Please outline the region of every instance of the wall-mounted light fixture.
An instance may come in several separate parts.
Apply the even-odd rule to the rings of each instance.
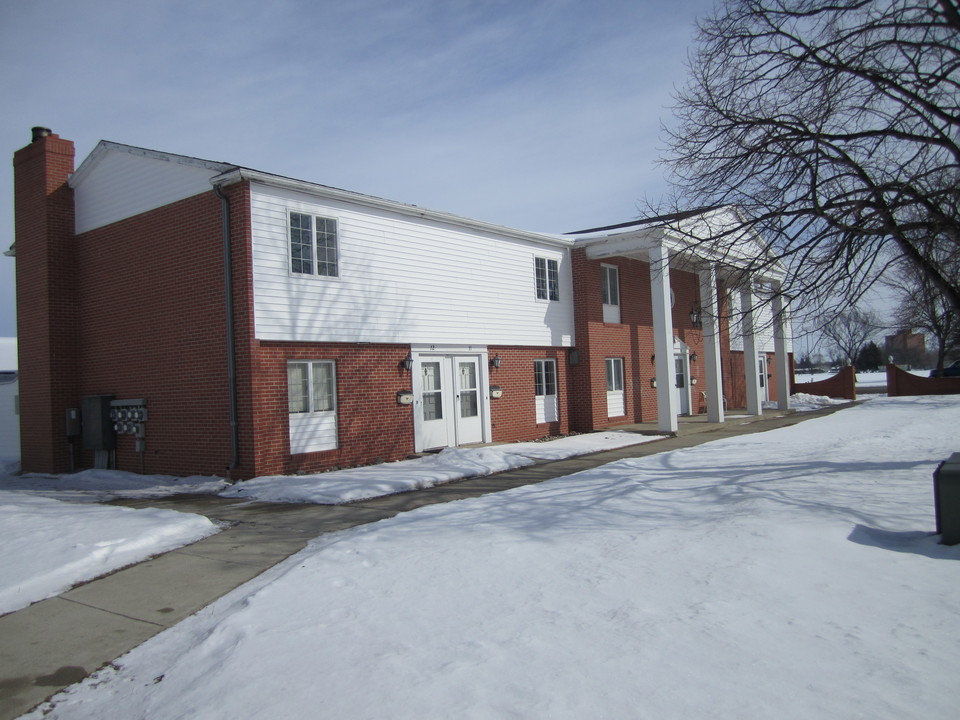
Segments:
[[[692,327],[698,329],[702,328],[702,311],[700,307],[694,304],[689,314],[690,320]]]
[[[697,353],[694,353],[690,355],[690,361],[692,362],[696,362],[698,358],[698,357]]]
[[[657,386],[657,382],[656,378],[651,378],[650,380],[650,384],[651,388],[656,388]]]
[[[490,364],[493,368],[498,369],[501,367],[502,361],[498,353],[494,358],[490,360]]]
[[[654,364],[655,362],[655,358],[656,358],[655,354],[652,354],[651,357],[651,364]]]
[[[690,381],[691,385],[696,385],[698,381],[699,380],[695,377],[691,377]]]
[[[407,371],[411,371],[414,363],[413,359],[411,354],[408,354],[408,356],[402,360],[400,364],[403,369]]]

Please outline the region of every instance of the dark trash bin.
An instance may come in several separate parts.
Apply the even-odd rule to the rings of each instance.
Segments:
[[[960,543],[960,452],[951,455],[949,459],[941,463],[934,472],[934,496],[936,520],[936,532],[941,535],[941,544],[954,545]]]

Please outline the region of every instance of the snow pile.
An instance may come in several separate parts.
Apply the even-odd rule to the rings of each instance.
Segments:
[[[0,457],[0,475],[19,473],[20,467],[20,460],[16,457]]]
[[[415,459],[343,470],[297,476],[264,476],[239,483],[220,492],[221,497],[239,497],[271,502],[337,504],[430,487],[468,477],[477,477],[531,465],[537,460],[553,460],[657,440],[660,436],[643,436],[626,432],[611,431],[565,437],[543,442],[516,443],[475,448],[448,448],[437,454]]]
[[[840,398],[831,398],[827,396],[802,393],[797,393],[790,396],[790,408],[798,412],[804,412],[817,410],[827,406],[849,403],[851,400]]]
[[[166,510],[120,508],[85,504],[81,505],[12,492],[0,492],[0,527],[3,533],[3,551],[0,555],[0,614],[11,612],[39,600],[61,593],[73,585],[192,542],[217,532],[216,526],[205,517]]]
[[[215,494],[229,485],[223,478],[207,476],[180,477],[161,475],[141,475],[117,470],[91,469],[72,474],[60,475],[48,475],[29,473],[19,476],[0,476],[0,491],[6,490],[32,495],[76,502],[107,502],[120,498],[136,499],[141,498],[157,498],[183,494]]]
[[[874,401],[789,427],[611,464],[580,474],[481,498],[425,507],[381,522],[318,538],[307,549],[142,646],[28,717],[79,720],[123,716],[158,720],[304,717],[421,719],[426,718],[734,718],[946,718],[956,716],[955,650],[960,644],[960,547],[939,547],[933,533],[932,470],[958,448],[960,397],[878,398]]]

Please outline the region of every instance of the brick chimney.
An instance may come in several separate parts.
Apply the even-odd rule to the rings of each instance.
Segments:
[[[69,447],[65,433],[65,410],[77,406],[78,314],[74,259],[74,208],[73,191],[66,183],[74,168],[74,145],[45,128],[33,128],[33,141],[14,154],[15,206],[15,243],[21,439],[21,465],[25,472],[62,472],[69,469]]]

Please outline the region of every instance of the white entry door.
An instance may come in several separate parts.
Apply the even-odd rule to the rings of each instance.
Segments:
[[[767,371],[767,359],[765,353],[758,354],[758,366],[760,393],[760,397],[761,401],[769,401],[769,395]]]
[[[456,380],[456,412],[455,423],[456,445],[483,442],[483,425],[480,412],[481,404],[479,359],[475,357],[454,357]]]
[[[417,448],[425,450],[482,442],[484,438],[483,406],[481,388],[480,360],[478,356],[422,356],[419,365],[420,376],[419,391],[414,408],[419,414],[417,426],[418,437]]]
[[[690,415],[690,399],[688,363],[688,357],[685,353],[675,355],[675,386],[673,390],[677,407],[680,415]]]
[[[606,358],[606,365],[607,391],[607,414],[608,418],[625,416],[625,410],[623,360],[620,358]]]

